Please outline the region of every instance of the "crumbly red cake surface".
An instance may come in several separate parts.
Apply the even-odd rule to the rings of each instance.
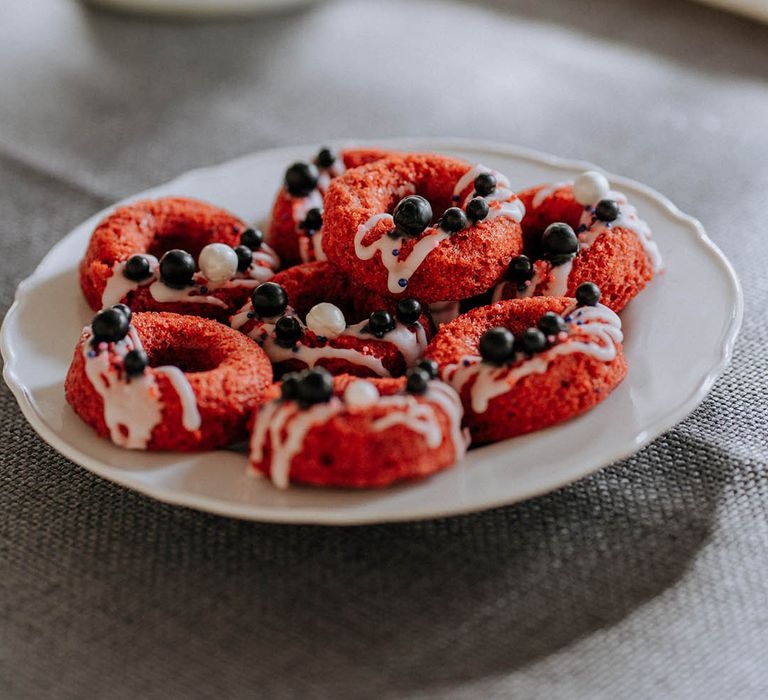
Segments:
[[[601,233],[589,247],[577,252],[568,279],[566,295],[573,296],[577,287],[584,282],[593,282],[601,289],[601,303],[616,311],[620,310],[643,289],[653,276],[653,265],[635,232],[629,228],[617,226]],[[548,185],[540,185],[518,193],[527,208],[522,223],[526,252],[532,259],[540,257],[540,242],[542,234],[548,225],[557,222],[564,222],[577,231],[584,207],[574,199],[572,186],[568,184],[553,189],[536,207],[533,203],[535,195]],[[513,287],[507,287],[501,297],[508,298],[513,295]]]
[[[356,253],[354,241],[359,228],[377,214],[390,213],[405,194],[419,194],[430,202],[435,218],[457,203],[452,199],[454,188],[461,177],[471,169],[470,164],[459,159],[431,154],[409,154],[390,157],[350,171],[333,181],[326,196],[325,203],[323,248],[329,259],[347,272],[354,282],[384,295],[394,296],[388,286],[388,275],[379,251],[372,260],[361,260]],[[512,256],[519,254],[522,248],[522,235],[520,225],[508,216],[500,216],[470,225],[441,242],[418,267],[403,289],[403,293],[427,303],[465,298],[486,290],[501,278]],[[429,228],[417,238],[405,241],[398,252],[398,260],[405,260],[412,251],[417,241],[436,232],[436,228]],[[366,245],[387,234],[392,224],[382,220],[368,232],[363,240]]]
[[[270,217],[268,241],[277,253],[285,266],[301,263],[300,238],[306,234],[298,228],[299,223],[294,214],[294,207],[296,199],[289,194],[285,187],[281,187],[275,198]],[[375,148],[364,148],[362,149],[349,149],[341,151],[340,155],[346,169],[351,169],[386,157],[393,152]]]
[[[144,371],[153,372],[153,366],[174,365],[183,370],[195,397],[201,420],[200,430],[188,431],[182,426],[182,407],[179,395],[165,374],[156,372],[154,376],[161,394],[162,418],[154,429],[146,449],[189,451],[211,449],[244,439],[250,414],[264,399],[266,391],[271,384],[272,373],[269,360],[259,346],[241,334],[217,322],[203,318],[166,313],[147,312],[133,314],[132,323],[149,358],[150,366]],[[80,417],[103,437],[109,437],[110,432],[105,420],[104,401],[86,375],[83,346],[89,337],[84,333],[77,344],[65,384],[66,398]]]
[[[247,228],[247,224],[231,213],[202,201],[181,197],[167,197],[161,199],[140,201],[117,209],[99,223],[93,233],[85,256],[80,265],[80,282],[87,301],[94,310],[102,309],[102,296],[115,264],[126,260],[134,254],[148,253],[160,258],[164,252],[176,248],[183,249],[196,257],[205,245],[216,242],[233,246],[238,245],[241,233]],[[136,311],[164,311],[208,317],[224,320],[248,298],[248,288],[225,288],[213,290],[209,293],[225,302],[225,307],[204,303],[157,302],[146,286],[130,291],[122,301]]]
[[[554,358],[543,373],[532,373],[515,382],[506,393],[490,400],[487,410],[478,413],[472,409],[471,392],[476,379],[471,378],[460,390],[464,410],[465,424],[470,430],[474,444],[493,442],[547,427],[581,414],[605,399],[626,375],[626,364],[620,344],[614,359],[607,363],[584,353],[565,354]],[[448,366],[460,363],[463,357],[477,355],[480,337],[491,328],[505,327],[516,335],[535,325],[545,312],[561,313],[573,304],[574,299],[555,297],[535,297],[527,299],[507,300],[472,310],[442,327],[433,339],[424,355],[437,361],[444,375]],[[567,341],[589,341],[589,336],[575,331]]]
[[[398,423],[384,430],[373,430],[374,421],[402,410],[382,403],[362,407],[348,406],[342,411],[311,426],[304,437],[300,448],[290,460],[290,481],[320,486],[351,488],[368,488],[383,487],[399,481],[423,478],[448,467],[457,460],[456,450],[452,441],[450,419],[441,406],[427,397],[409,395],[409,400],[428,403],[433,407],[443,436],[440,446],[430,447],[422,435]],[[402,392],[405,379],[366,379],[376,386],[381,396],[388,396]],[[251,455],[250,467],[266,475],[271,476],[273,451],[268,437],[262,461],[254,461]],[[334,377],[334,392],[340,398],[349,384],[358,378],[348,375]],[[257,412],[255,421],[261,417]]]

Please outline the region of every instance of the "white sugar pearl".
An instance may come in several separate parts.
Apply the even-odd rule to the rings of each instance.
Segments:
[[[310,309],[306,317],[306,324],[309,329],[319,335],[328,338],[335,338],[345,330],[346,326],[346,321],[343,313],[338,307],[333,304],[325,302],[321,302]]]
[[[237,273],[238,263],[238,258],[233,248],[227,245],[220,243],[213,243],[205,246],[202,250],[199,256],[198,264],[202,273],[208,281],[216,283],[225,282],[231,278]]]
[[[602,199],[605,198],[609,191],[609,183],[605,176],[595,171],[587,171],[576,178],[573,188],[574,196],[577,202],[585,206],[595,204]]]
[[[377,402],[380,395],[375,385],[369,381],[363,380],[357,380],[348,385],[344,393],[344,401],[349,405],[363,408],[371,405]]]

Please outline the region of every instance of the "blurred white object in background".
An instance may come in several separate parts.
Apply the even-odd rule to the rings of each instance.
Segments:
[[[764,22],[768,22],[768,0],[699,0],[701,2],[729,11],[745,15]]]
[[[83,0],[86,4],[133,13],[201,17],[211,17],[242,14],[263,11],[277,11],[310,4],[318,0]]]

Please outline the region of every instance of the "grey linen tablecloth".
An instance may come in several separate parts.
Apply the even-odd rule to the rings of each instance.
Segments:
[[[100,480],[56,454],[29,428],[5,386],[0,407],[0,696],[4,698],[400,698],[768,698],[767,331],[768,274],[768,28],[680,0],[595,0],[585,3],[533,0],[477,6],[455,2],[330,3],[271,16],[203,24],[129,18],[93,11],[63,0],[6,1],[0,11],[0,259],[3,308],[52,243],[96,209],[189,169],[269,146],[353,136],[458,135],[512,142],[594,162],[652,185],[699,218],[735,265],[746,291],[746,318],[732,366],[695,415],[633,457],[558,492],[520,505],[453,519],[365,528],[290,527],[239,522],[163,505]]]

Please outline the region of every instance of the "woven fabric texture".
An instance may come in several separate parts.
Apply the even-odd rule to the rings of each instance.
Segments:
[[[4,3],[0,31],[0,284],[4,312],[19,281],[31,272],[53,242],[100,207],[186,170],[269,146],[353,136],[456,135],[506,141],[595,162],[654,186],[701,220],[741,276],[746,295],[746,318],[732,365],[696,414],[638,454],[558,492],[515,506],[448,520],[356,528],[290,527],[237,522],[157,503],[101,480],[59,456],[30,430],[6,387],[0,388],[0,692],[2,698],[508,698],[756,699],[768,697],[768,313],[768,28],[682,0],[593,0],[589,3],[531,0],[482,3],[397,0],[388,3],[332,2],[250,19],[202,23],[122,17],[57,0]]]

